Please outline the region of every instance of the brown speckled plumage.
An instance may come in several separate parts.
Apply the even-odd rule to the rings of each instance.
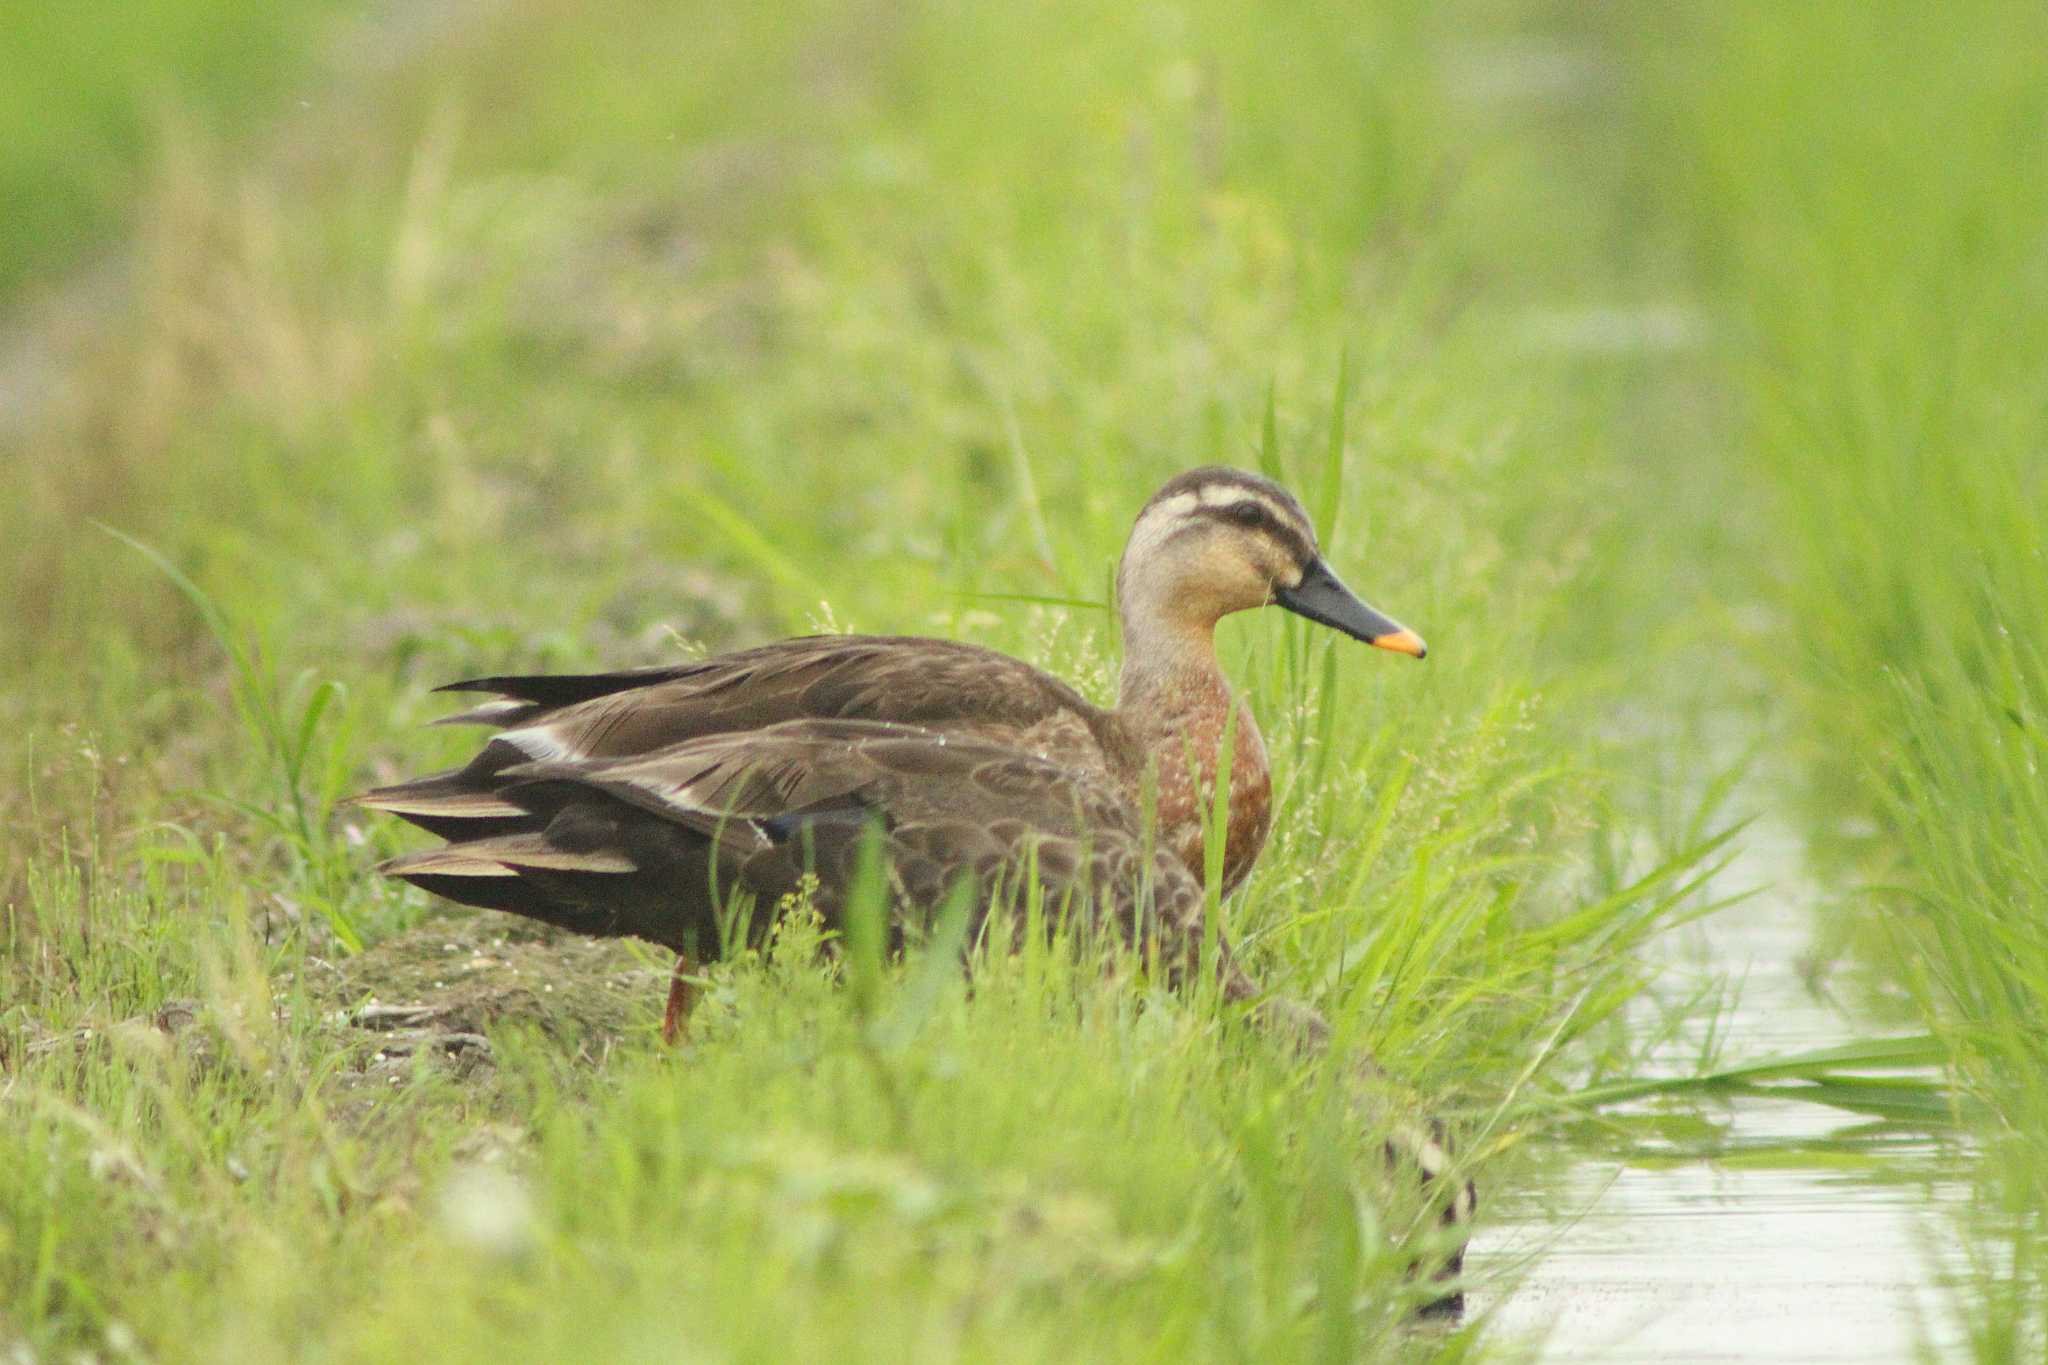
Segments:
[[[720,952],[719,914],[736,890],[771,908],[813,872],[818,906],[836,915],[866,829],[880,830],[901,926],[915,923],[961,879],[1015,890],[1027,865],[1039,885],[1157,955],[1175,979],[1195,961],[1204,936],[1204,846],[1224,739],[1232,755],[1222,892],[1234,890],[1252,869],[1270,827],[1270,774],[1256,722],[1217,666],[1212,630],[1221,615],[1277,601],[1365,638],[1417,653],[1420,643],[1336,586],[1337,618],[1320,596],[1307,608],[1288,600],[1327,579],[1307,517],[1284,489],[1240,470],[1206,469],[1172,479],[1140,512],[1118,572],[1118,603],[1127,649],[1117,706],[1103,709],[1040,669],[973,644],[912,637],[823,636],[789,640],[693,663],[623,673],[483,678],[450,686],[496,698],[448,720],[494,726],[499,732],[465,768],[367,793],[361,803],[397,814],[449,840],[446,846],[393,860],[384,870],[452,899],[521,914],[592,934],[633,934],[703,959]],[[1224,948],[1219,963],[1230,995],[1255,994]]]

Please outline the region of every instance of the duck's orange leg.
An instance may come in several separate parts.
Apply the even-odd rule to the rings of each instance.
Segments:
[[[686,955],[679,955],[672,976],[661,1032],[663,1043],[672,1047],[679,1041],[696,1001],[696,988],[689,978],[695,966]]]

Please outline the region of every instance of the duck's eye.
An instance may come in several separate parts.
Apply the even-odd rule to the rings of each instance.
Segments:
[[[1268,518],[1265,509],[1255,502],[1246,501],[1231,505],[1225,514],[1235,523],[1245,527],[1255,527],[1260,525]]]

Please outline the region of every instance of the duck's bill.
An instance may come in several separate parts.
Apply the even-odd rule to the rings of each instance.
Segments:
[[[1296,587],[1275,589],[1275,600],[1282,608],[1376,646],[1423,659],[1427,648],[1419,636],[1360,600],[1319,558],[1311,563]]]

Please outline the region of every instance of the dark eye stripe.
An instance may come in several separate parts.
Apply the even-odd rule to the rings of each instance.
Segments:
[[[1276,518],[1268,507],[1258,501],[1244,500],[1218,506],[1208,506],[1197,509],[1195,516],[1243,530],[1257,530],[1276,543],[1298,565],[1305,566],[1316,557],[1312,542],[1299,529]]]

